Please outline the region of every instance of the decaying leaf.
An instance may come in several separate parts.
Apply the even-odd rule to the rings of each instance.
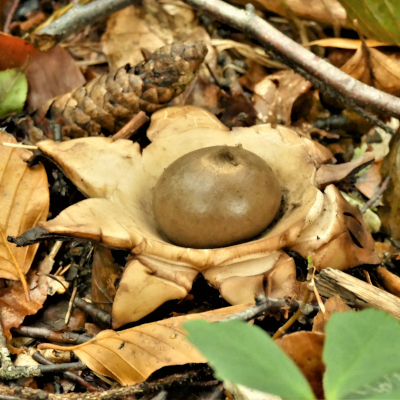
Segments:
[[[26,150],[6,146],[2,143],[11,143],[15,145],[16,141],[12,136],[0,131],[0,228],[5,237],[17,235],[34,226],[40,221],[46,220],[49,208],[49,194],[47,176],[43,165],[39,164],[33,167],[28,167],[26,160],[31,157],[31,153]],[[6,247],[3,239],[0,239],[0,277],[12,280],[20,280],[19,274],[7,247],[8,246],[24,274],[28,272],[39,245],[22,248],[17,248],[14,244],[8,243]]]
[[[128,322],[140,319],[168,300],[183,298],[191,288],[193,280],[200,271],[233,304],[253,301],[260,290],[265,294],[264,281],[268,281],[268,272],[281,263],[286,263],[290,276],[293,260],[284,256],[283,248],[293,249],[306,258],[311,254],[317,269],[329,267],[347,269],[364,263],[375,264],[381,260],[373,251],[374,242],[363,221],[359,210],[349,205],[333,185],[326,186],[324,193],[319,189],[316,178],[319,167],[329,159],[316,143],[299,135],[290,129],[279,126],[275,129],[265,125],[229,130],[221,124],[215,116],[199,108],[188,106],[184,107],[170,107],[155,113],[147,135],[153,143],[140,152],[139,144],[124,140],[113,141],[109,138],[84,138],[58,143],[51,141],[38,142],[39,149],[59,165],[79,189],[89,198],[66,209],[56,218],[46,223],[41,223],[39,235],[58,234],[95,240],[112,247],[130,249],[135,256],[128,264],[122,277],[113,307],[113,328],[118,327]],[[234,146],[239,144],[266,160],[274,172],[285,196],[279,220],[274,225],[255,240],[233,246],[210,249],[189,249],[171,244],[157,230],[152,208],[153,188],[164,169],[181,156],[197,149],[217,145],[229,145]],[[332,168],[331,172],[333,181],[336,173]],[[342,177],[342,166],[338,174]]]
[[[115,296],[116,290],[115,284],[117,279],[120,275],[120,267],[114,263],[114,260],[112,256],[111,251],[103,246],[95,245],[93,258],[92,281],[92,301],[97,307],[110,313],[112,310],[112,304]]]
[[[144,60],[141,50],[142,49],[152,52],[168,43],[155,33],[148,25],[143,17],[145,13],[144,7],[136,7],[132,5],[121,10],[111,15],[107,22],[107,27],[106,31],[102,37],[102,44],[103,50],[109,61],[110,69],[115,70],[128,64],[135,65]]]
[[[399,210],[400,204],[400,161],[399,154],[400,150],[399,146],[400,136],[400,132],[397,132],[392,138],[390,145],[390,151],[387,157],[383,160],[381,168],[382,180],[389,176],[391,179],[382,199],[384,205],[378,209],[378,213],[382,223],[382,227],[385,233],[386,233],[396,240],[400,239],[400,214]]]
[[[363,49],[361,41],[342,39],[323,39],[312,42],[312,44],[327,47],[336,47],[356,50],[354,54],[345,64],[341,66],[341,70],[345,72],[354,78],[378,89],[391,94],[398,95],[400,91],[400,61],[397,52],[388,53],[381,51],[383,47],[388,44],[371,40],[366,42],[368,49]],[[380,51],[375,47],[382,47]]]
[[[305,93],[311,88],[312,84],[304,78],[290,70],[285,70],[269,75],[255,85],[253,99],[255,108],[258,113],[258,117],[263,123],[280,124],[288,126],[291,124],[291,116],[293,104],[301,95]]]
[[[110,330],[103,331],[90,341],[81,345],[72,347],[62,347],[49,344],[40,345],[39,348],[51,348],[59,350],[72,350],[89,368],[97,373],[114,379],[123,385],[130,385],[142,382],[155,371],[165,366],[172,365],[180,365],[190,363],[203,363],[207,361],[194,346],[185,339],[187,333],[182,326],[187,321],[198,319],[204,319],[210,322],[215,322],[249,308],[251,304],[244,304],[202,313],[185,315],[138,326],[133,328],[117,332]]]
[[[56,46],[47,52],[41,52],[30,58],[26,70],[26,76],[29,83],[29,90],[27,102],[27,106],[28,112],[32,112],[44,105],[48,101],[54,98],[70,91],[84,84],[86,81],[74,59],[66,50],[59,46]]]
[[[13,281],[9,281],[6,288],[0,288],[0,315],[1,323],[7,335],[11,337],[9,330],[14,327],[19,327],[26,316],[36,314],[42,307],[49,293],[49,289],[54,282],[53,278],[49,277],[54,261],[46,257],[37,268],[29,270],[26,277],[29,290],[29,300],[26,299],[24,288],[21,282]],[[37,246],[30,246],[35,249]],[[65,287],[68,288],[68,282]]]
[[[351,26],[347,20],[346,12],[338,0],[286,0],[283,2],[280,0],[253,0],[249,2],[255,5],[255,7],[277,13],[289,19],[292,19],[290,13],[288,16],[288,8],[293,13],[306,20],[313,20],[321,22],[325,24],[331,25],[336,23],[340,26],[347,27]],[[250,1],[246,0],[234,0],[233,2],[244,6]]]
[[[302,331],[289,334],[280,339],[276,340],[276,344],[291,358],[309,382],[317,399],[324,399],[324,393],[322,385],[323,379],[323,375],[325,371],[325,366],[322,360],[322,353],[325,339],[325,335],[320,333]]]
[[[11,36],[4,33],[0,33],[0,70],[4,70],[16,68],[22,68],[26,66],[28,62],[31,58],[40,52],[30,43],[18,37]]]
[[[128,66],[120,68],[117,72],[99,76],[85,85],[73,91],[51,100],[30,116],[14,120],[17,129],[23,135],[29,136],[31,142],[35,143],[45,137],[54,138],[53,127],[54,123],[60,124],[62,128],[62,134],[64,138],[93,136],[102,133],[113,134],[127,123],[140,110],[151,113],[164,107],[171,99],[180,94],[193,79],[207,52],[205,45],[201,43],[191,45],[175,45],[162,47],[152,54],[149,60],[132,67]]]
[[[102,38],[102,44],[103,50],[108,58],[111,70],[115,70],[128,64],[135,65],[144,60],[142,50],[152,52],[161,47],[167,45],[171,45],[175,42],[186,42],[189,40],[201,40],[208,35],[204,28],[196,26],[194,21],[195,17],[194,11],[182,2],[177,1],[172,4],[164,4],[154,0],[144,0],[140,6],[130,6],[114,14],[108,19],[106,31]]]
[[[325,312],[319,311],[317,315],[314,319],[314,322],[312,331],[318,333],[325,333],[325,328],[326,324],[329,320],[332,314],[336,312],[346,312],[352,309],[345,303],[343,301],[339,295],[335,295],[327,300],[324,304],[325,308]]]

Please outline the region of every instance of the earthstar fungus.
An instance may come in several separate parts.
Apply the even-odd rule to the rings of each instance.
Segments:
[[[374,242],[362,218],[360,211],[347,203],[333,184],[364,164],[373,161],[373,154],[367,153],[355,162],[336,166],[326,164],[333,159],[329,150],[285,127],[264,125],[230,130],[219,122],[215,116],[195,106],[167,108],[154,113],[147,135],[152,143],[141,152],[139,144],[123,139],[112,142],[112,138],[96,137],[76,139],[64,142],[42,141],[37,144],[41,151],[54,160],[64,171],[68,177],[88,198],[66,209],[53,220],[38,223],[43,232],[94,240],[112,248],[130,249],[133,256],[125,268],[113,305],[113,328],[142,318],[168,300],[183,298],[191,288],[194,279],[199,272],[213,285],[219,289],[223,297],[232,304],[251,302],[257,293],[271,294],[271,290],[278,290],[282,296],[282,284],[290,278],[295,281],[295,264],[283,249],[292,249],[305,257],[312,256],[318,270],[331,266],[342,270],[363,264],[375,264],[381,261],[374,251]],[[201,249],[182,247],[172,244],[158,231],[153,212],[153,191],[157,181],[166,168],[179,158],[193,151],[214,146],[239,146],[266,161],[276,177],[282,190],[283,200],[278,216],[266,231],[252,240],[234,245],[210,249]]]

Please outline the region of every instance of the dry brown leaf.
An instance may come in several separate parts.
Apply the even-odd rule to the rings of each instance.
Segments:
[[[233,0],[234,3],[243,5],[244,7],[248,2],[252,3],[255,7],[274,12],[283,16],[289,19],[292,19],[290,14],[289,16],[286,9],[288,8],[302,19],[319,21],[325,24],[331,25],[336,21],[340,26],[352,28],[347,19],[346,11],[342,6],[339,1],[335,0],[266,0]]]
[[[32,112],[38,109],[50,99],[68,92],[84,84],[86,81],[80,69],[71,55],[59,45],[46,52],[41,52],[30,59],[25,72],[29,85],[29,91],[27,101],[28,111]]]
[[[332,314],[338,312],[346,312],[352,309],[345,303],[343,301],[339,295],[335,295],[327,300],[324,304],[325,308],[325,312],[319,311],[317,315],[314,319],[314,322],[312,331],[318,333],[325,333],[325,328],[326,324],[329,320]]]
[[[0,135],[0,205],[1,209],[0,218],[0,228],[5,237],[18,235],[42,221],[46,220],[49,208],[49,192],[46,171],[41,163],[33,167],[28,167],[26,160],[31,157],[31,153],[24,149],[5,146],[3,143],[16,144],[16,139],[1,130]],[[14,244],[6,243],[1,237],[0,242],[0,278],[15,280],[21,280],[12,257],[14,256],[24,275],[28,272],[38,247],[35,245],[24,248],[18,247]],[[12,251],[11,257],[8,248]]]
[[[26,300],[25,292],[21,283],[13,281],[8,282],[7,287],[0,289],[0,315],[1,323],[7,335],[11,338],[10,329],[14,327],[19,327],[27,315],[34,315],[41,309],[48,295],[49,288],[53,281],[48,275],[51,271],[53,263],[49,263],[46,257],[36,269],[30,270],[26,277],[29,289],[30,300]]]
[[[376,271],[381,283],[385,288],[388,292],[400,297],[400,277],[392,273],[385,268],[379,266]]]
[[[317,399],[324,399],[324,394],[322,385],[325,368],[322,358],[322,354],[325,337],[325,334],[302,331],[289,334],[280,339],[276,340],[276,344],[291,358],[303,374],[307,379],[311,386]]]
[[[355,53],[341,68],[341,70],[364,83],[374,87],[385,92],[396,95],[400,93],[400,59],[396,52],[386,54],[372,47],[380,47],[388,44],[372,41],[367,41],[368,53],[363,49],[361,41],[357,41],[344,39],[324,39],[312,43],[329,47],[331,46],[356,49]]]
[[[382,179],[385,180],[388,176],[391,178],[382,200],[384,205],[378,209],[378,214],[381,220],[383,231],[394,239],[399,241],[400,237],[400,214],[399,210],[400,206],[400,177],[398,172],[400,168],[400,160],[398,156],[400,140],[400,132],[398,131],[392,138],[390,144],[390,150],[388,155],[384,159],[382,163],[381,170]]]
[[[62,347],[49,344],[40,345],[39,348],[52,348],[58,350],[71,350],[94,372],[114,379],[123,385],[131,385],[142,382],[148,378],[153,372],[165,366],[192,363],[203,363],[207,361],[194,346],[185,339],[187,333],[182,326],[185,322],[201,318],[211,322],[215,322],[249,308],[250,304],[234,306],[202,313],[176,317],[142,325],[129,329],[117,332],[110,330],[103,331],[90,341],[81,345],[72,347]]]
[[[114,263],[114,259],[111,253],[111,251],[103,246],[95,245],[94,248],[93,262],[92,277],[92,301],[97,307],[109,313],[112,311],[112,305],[116,291],[115,283],[117,278],[121,275],[121,269],[118,265]]]
[[[258,125],[248,128],[236,128],[231,131],[222,125],[214,115],[195,107],[170,107],[154,114],[148,136],[152,143],[141,152],[138,144],[127,140],[113,141],[109,138],[85,138],[58,143],[47,141],[38,143],[39,148],[63,168],[69,178],[89,198],[66,209],[56,219],[39,225],[48,232],[96,240],[112,247],[130,249],[135,256],[125,269],[113,306],[113,327],[142,318],[168,300],[184,298],[191,288],[193,280],[198,273],[202,273],[211,284],[220,289],[222,295],[233,304],[251,302],[258,293],[266,294],[263,282],[268,273],[282,257],[284,248],[294,249],[304,257],[312,256],[317,268],[333,267],[345,269],[365,263],[375,264],[381,261],[373,251],[374,242],[358,210],[348,204],[334,186],[330,185],[322,192],[316,182],[317,171],[331,156],[321,150],[320,145],[281,125],[274,129],[267,125]],[[234,146],[239,144],[266,160],[276,175],[285,196],[279,221],[255,240],[233,246],[210,249],[195,249],[176,246],[167,241],[158,231],[153,215],[153,188],[164,169],[177,159],[191,151],[215,145],[227,145]],[[36,238],[46,232],[38,230]],[[25,240],[29,232],[19,240]]]
[[[195,15],[193,10],[182,2],[176,1],[172,4],[164,4],[154,0],[144,0],[141,6],[129,6],[114,14],[108,19],[106,31],[102,38],[103,53],[108,57],[111,70],[115,70],[128,64],[135,65],[143,60],[142,49],[151,52],[167,44],[171,44],[175,42],[184,42],[188,40],[202,40],[208,36],[203,27],[197,27],[194,21]]]
[[[266,77],[255,85],[253,99],[255,108],[258,113],[258,117],[263,123],[280,124],[288,126],[291,124],[291,115],[293,105],[297,99],[311,88],[312,84],[304,78],[290,70],[284,70]]]
[[[368,198],[371,198],[381,183],[382,179],[380,169],[381,171],[382,160],[376,160],[357,180],[355,186],[362,194]]]
[[[106,31],[102,37],[102,45],[104,54],[108,57],[110,69],[115,70],[127,64],[135,65],[143,60],[142,49],[152,52],[166,44],[166,41],[153,32],[144,19],[145,11],[143,7],[137,7],[132,5],[121,10],[115,13],[108,19]]]

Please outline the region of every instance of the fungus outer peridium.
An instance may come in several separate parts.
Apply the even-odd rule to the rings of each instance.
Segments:
[[[220,146],[213,146],[191,152],[179,158],[168,167],[160,177],[154,189],[153,202],[154,217],[159,228],[173,244],[193,248],[214,248],[226,246],[252,239],[264,231],[274,219],[279,209],[281,201],[281,188],[274,173],[266,162],[257,155],[240,147]]]

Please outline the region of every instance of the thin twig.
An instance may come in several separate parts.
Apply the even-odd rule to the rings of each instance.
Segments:
[[[139,384],[111,389],[103,392],[91,393],[80,393],[58,394],[49,393],[42,390],[38,390],[22,387],[18,387],[12,388],[4,385],[0,385],[0,395],[9,395],[20,396],[25,400],[114,400],[123,398],[127,396],[142,395],[142,394],[155,392],[170,387],[181,386],[188,383],[205,374],[208,376],[212,376],[212,371],[206,367],[206,371],[203,367],[201,370],[189,371],[183,374],[176,374],[156,381],[148,382],[144,382]]]
[[[28,150],[37,150],[38,148],[37,146],[33,145],[26,145],[19,143],[10,143],[6,142],[1,144],[3,145],[3,146],[16,148],[20,148]]]
[[[0,373],[0,379],[5,380],[12,380],[27,377],[40,376],[41,372],[39,368],[35,365],[31,366],[18,367],[14,367],[12,363],[10,353],[7,346],[7,342],[3,327],[0,320],[0,360],[1,364]]]
[[[12,334],[20,336],[47,340],[51,342],[67,344],[81,344],[86,342],[92,339],[92,336],[70,332],[62,332],[54,330],[48,328],[44,328],[25,326],[20,326],[19,328],[15,328],[11,329]]]
[[[5,33],[9,33],[10,31],[10,25],[12,21],[14,15],[19,5],[20,1],[21,0],[14,0],[11,7],[10,11],[8,12],[6,20],[4,24],[3,31]]]
[[[72,34],[78,32],[86,26],[94,23],[110,15],[115,12],[133,4],[138,3],[138,0],[97,0],[83,6],[76,2],[71,9],[65,14],[47,26],[35,33],[32,37],[33,41],[37,41],[41,50],[47,50],[67,37]]]
[[[69,321],[71,315],[72,309],[77,292],[78,285],[77,284],[77,279],[75,279],[74,282],[74,286],[71,297],[69,301],[68,309],[65,318],[65,324],[67,325]]]
[[[183,0],[188,4],[195,8],[207,13],[218,20],[243,32],[260,42],[266,50],[273,54],[277,60],[284,63],[311,82],[319,90],[337,98],[361,115],[386,131],[390,129],[382,122],[368,112],[363,108],[370,107],[382,111],[396,118],[400,119],[400,99],[396,97],[362,83],[317,56],[283,34],[253,12],[241,10],[220,0]]]
[[[111,324],[111,315],[108,313],[100,309],[89,303],[78,297],[76,297],[74,301],[74,305],[89,315],[96,321],[100,322],[106,326],[110,326]]]
[[[293,325],[302,314],[302,310],[299,308],[286,323],[277,330],[273,336],[272,339],[276,340],[284,334],[285,334],[288,329]],[[311,292],[308,288],[307,291],[304,297],[303,302],[305,304],[306,304],[308,300],[311,293]]]
[[[75,364],[79,367],[78,371],[87,368],[82,362],[75,363],[61,364],[57,364],[53,363],[49,360],[44,357],[38,352],[33,354],[32,358],[36,361],[42,364],[47,365],[52,365],[58,368],[53,371],[53,373],[58,373],[62,372],[65,378],[73,382],[80,384],[88,390],[94,392],[99,392],[98,388],[94,386],[87,382],[82,378],[68,368],[68,364]]]
[[[225,322],[233,320],[239,320],[248,321],[255,318],[265,315],[270,314],[274,314],[282,312],[287,310],[293,312],[298,311],[296,310],[301,309],[302,313],[307,315],[315,311],[314,307],[308,304],[305,304],[292,298],[281,299],[277,298],[266,298],[262,295],[257,298],[255,306],[223,319],[218,322]]]
[[[149,117],[146,115],[144,111],[141,111],[133,117],[128,123],[115,134],[112,136],[112,140],[114,141],[118,139],[128,139],[142,126],[147,122],[149,121]]]

